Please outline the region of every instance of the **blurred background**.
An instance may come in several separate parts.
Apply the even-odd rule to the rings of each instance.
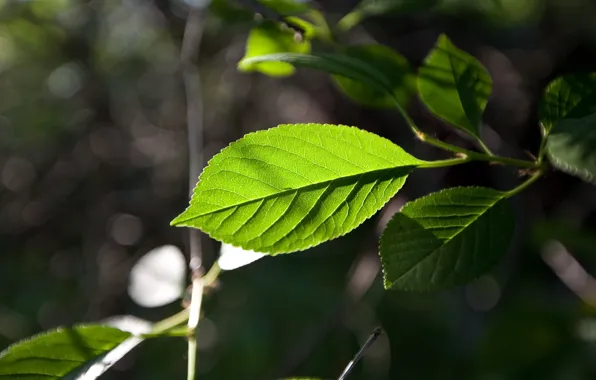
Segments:
[[[53,327],[129,314],[155,322],[180,310],[180,300],[161,307],[145,307],[129,295],[129,273],[137,261],[152,249],[172,245],[187,253],[188,231],[168,225],[187,205],[188,181],[185,92],[178,58],[189,5],[181,0],[1,0],[0,5],[0,350],[17,340]],[[516,237],[506,257],[494,271],[468,285],[444,292],[419,294],[383,290],[378,274],[377,239],[381,227],[404,202],[447,186],[476,184],[508,190],[521,180],[514,169],[473,163],[460,167],[416,172],[386,209],[347,236],[298,254],[264,258],[250,265],[221,275],[218,288],[206,296],[199,338],[199,373],[201,379],[271,379],[293,375],[336,378],[376,325],[386,331],[369,350],[353,374],[352,379],[595,379],[596,375],[596,281],[587,273],[596,273],[596,187],[555,171],[514,200],[518,220]],[[348,35],[351,43],[376,41],[399,50],[417,68],[442,31],[459,47],[473,54],[489,69],[495,87],[484,117],[488,145],[502,155],[528,159],[540,144],[536,107],[545,84],[563,72],[596,71],[596,2],[589,0],[407,0],[398,12],[368,19]],[[444,153],[416,142],[397,112],[362,108],[342,96],[324,74],[300,70],[290,78],[276,79],[236,71],[252,21],[231,14],[223,18],[206,13],[198,62],[202,81],[205,132],[204,155],[206,159],[246,133],[284,123],[317,122],[354,125],[385,136],[424,160],[445,158]],[[184,379],[186,369],[186,344],[183,339],[165,338],[145,342],[105,375],[105,379]],[[414,101],[409,110],[422,129],[444,140],[471,148],[467,142]],[[337,0],[316,3],[330,19],[337,21],[357,3]],[[219,243],[204,239],[205,262],[208,266],[219,255]]]

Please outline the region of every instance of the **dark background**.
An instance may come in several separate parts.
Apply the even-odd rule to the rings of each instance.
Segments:
[[[147,1],[7,0],[0,2],[0,347],[43,330],[127,313],[155,322],[181,309],[178,302],[152,310],[136,305],[127,294],[128,274],[135,262],[152,248],[171,243],[186,251],[187,230],[168,226],[170,221],[187,206],[186,101],[178,58],[188,6],[178,1]],[[347,236],[300,253],[263,259],[236,271],[223,273],[218,289],[206,296],[198,362],[200,379],[266,379],[297,374],[335,379],[376,325],[387,331],[368,352],[351,379],[596,379],[596,284],[586,272],[596,272],[596,186],[554,171],[514,200],[518,221],[516,237],[506,257],[493,272],[464,287],[428,295],[384,290],[377,272],[376,242],[379,225],[406,201],[447,186],[476,184],[508,190],[520,181],[514,169],[473,163],[460,167],[417,172],[384,211]],[[418,67],[441,31],[447,33],[456,45],[479,58],[492,74],[495,86],[484,117],[488,145],[501,154],[526,159],[539,145],[537,105],[545,84],[562,73],[596,69],[596,3],[589,0],[442,0],[438,11],[417,9],[370,19],[350,33],[349,42],[379,41],[399,51]],[[299,70],[295,76],[281,80],[235,71],[251,23],[231,23],[207,14],[199,59],[203,90],[206,159],[245,133],[283,123],[318,122],[354,125],[389,138],[419,158],[444,159],[444,153],[416,142],[397,112],[362,108],[341,95],[324,74]],[[166,338],[145,342],[108,373],[106,379],[184,379],[186,368],[185,340]],[[422,129],[452,143],[472,147],[415,101],[409,110]],[[322,0],[319,4],[331,20],[338,20],[355,2]],[[215,260],[219,243],[205,241],[206,264]]]

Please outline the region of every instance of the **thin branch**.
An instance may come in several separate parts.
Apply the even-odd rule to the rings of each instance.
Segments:
[[[337,380],[345,380],[354,367],[357,362],[361,359],[364,353],[376,340],[382,333],[381,327],[376,327],[373,332],[361,348],[354,357],[352,361],[350,361],[342,373]]]
[[[565,285],[584,302],[592,307],[596,306],[596,279],[588,273],[585,269],[560,241],[550,241],[543,249],[542,258],[546,264],[550,266],[553,271],[561,281]]]
[[[182,72],[186,94],[187,110],[187,119],[189,167],[189,195],[191,195],[203,165],[202,149],[203,143],[203,110],[200,73],[196,62],[203,33],[203,11],[198,9],[191,9],[187,20],[182,44],[181,57]],[[190,229],[189,266],[193,276],[201,276],[202,258],[201,235],[197,229]]]
[[[203,165],[202,149],[203,145],[203,110],[200,75],[197,63],[201,41],[203,33],[204,17],[202,9],[191,8],[186,23],[180,57],[184,85],[186,94],[189,167],[189,195],[191,195]],[[192,290],[188,321],[188,363],[187,380],[194,380],[196,372],[197,346],[197,328],[200,316],[203,292],[201,235],[198,229],[189,229],[189,266],[192,278]]]

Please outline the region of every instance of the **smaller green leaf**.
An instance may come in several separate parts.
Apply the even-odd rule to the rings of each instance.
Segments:
[[[545,134],[549,133],[556,123],[558,121],[564,118],[569,119],[578,119],[596,113],[596,73],[580,73],[567,75],[557,78],[550,83],[545,90],[539,106],[539,113],[540,121],[544,129]]]
[[[398,146],[379,136],[353,127],[315,124],[284,125],[249,134],[225,148],[211,160],[201,175],[188,208],[172,221],[172,225],[199,228],[214,238],[241,248],[269,254],[286,253],[303,250],[346,234],[376,213],[403,185],[410,171],[426,162],[410,155]]]
[[[488,271],[507,250],[514,228],[514,219],[507,200],[507,194],[489,188],[473,187],[448,188],[408,203],[391,219],[382,235],[380,243],[380,255],[383,268],[385,288],[421,291],[436,290],[466,283]]]
[[[365,62],[383,75],[386,79],[386,84],[392,89],[392,93],[388,93],[386,90],[380,91],[375,88],[360,81],[348,78],[344,76],[334,75],[333,79],[335,83],[343,93],[353,100],[367,106],[386,108],[390,108],[395,106],[395,100],[405,108],[414,94],[415,90],[415,77],[407,60],[402,56],[390,48],[382,45],[364,45],[360,46],[352,46],[348,47],[342,52],[346,57],[357,60],[361,62]]]
[[[112,327],[97,325],[83,325],[70,328],[61,328],[40,334],[29,339],[15,343],[0,354],[0,379],[63,379],[67,376],[73,377],[90,363],[100,359],[105,354],[129,338],[131,334]]]
[[[246,45],[246,50],[245,55],[238,65],[239,70],[247,72],[258,71],[269,76],[287,76],[294,73],[295,69],[291,64],[284,62],[252,62],[246,58],[256,57],[273,53],[282,53],[286,52],[301,53],[306,53],[310,52],[311,46],[309,39],[313,30],[312,26],[304,21],[292,17],[292,21],[305,28],[307,31],[305,38],[301,41],[296,38],[295,32],[285,27],[278,23],[270,21],[265,21],[260,25],[253,28],[250,33]]]
[[[480,128],[482,115],[492,90],[492,80],[487,70],[477,59],[465,52],[455,47],[446,35],[441,35],[435,47],[427,57],[419,72],[418,81],[418,86],[421,99],[432,113],[475,137],[480,139]]]
[[[569,174],[580,177],[586,181],[590,182],[594,181],[596,174],[596,113],[579,119],[569,119],[565,118],[557,122],[551,131],[547,143],[547,154],[550,160],[555,167]]]

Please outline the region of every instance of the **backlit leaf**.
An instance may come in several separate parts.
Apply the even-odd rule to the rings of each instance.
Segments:
[[[455,47],[445,35],[441,35],[435,47],[427,57],[419,72],[418,85],[420,96],[422,100],[432,113],[457,127],[478,138],[480,134],[481,119],[490,94],[492,90],[492,80],[487,70],[477,59],[465,52]]]
[[[186,211],[172,221],[173,225],[199,228],[218,240],[250,250],[273,254],[302,250],[347,233],[377,212],[403,185],[409,172],[416,166],[424,163],[389,141],[376,135],[353,127],[313,124],[282,125],[265,131],[252,133],[233,143],[213,158],[203,172]]]
[[[391,219],[381,237],[380,254],[383,267],[385,288],[423,291],[441,289],[465,283],[472,280],[489,270],[506,252],[513,233],[514,221],[505,193],[488,188],[474,187],[460,187],[447,189],[418,199],[408,203]]]
[[[367,106],[387,108],[394,107],[396,99],[404,108],[408,104],[415,91],[415,78],[410,65],[406,59],[392,49],[382,45],[364,45],[360,46],[351,46],[346,48],[342,53],[349,57],[365,62],[380,72],[386,79],[387,83],[392,89],[392,95],[384,91],[380,91],[360,81],[337,75],[333,76],[334,81],[343,93],[353,100]]]
[[[293,74],[295,70],[293,66],[289,63],[283,62],[250,62],[245,58],[256,57],[273,53],[291,52],[294,53],[310,53],[311,45],[308,38],[302,40],[296,38],[295,31],[289,30],[277,22],[266,21],[261,24],[251,29],[246,45],[246,50],[244,58],[238,64],[239,69],[246,72],[257,71],[270,76],[287,76]],[[313,30],[311,26],[307,23],[294,18],[293,21],[309,30]]]
[[[573,74],[567,75],[557,78],[550,83],[545,90],[539,106],[540,114],[540,121],[547,135],[556,123],[556,122],[564,118],[569,119],[578,119],[596,113],[596,73],[584,73],[580,74]]]
[[[551,131],[547,143],[547,154],[549,159],[555,167],[563,171],[581,178],[591,183],[596,177],[596,113],[579,119],[563,119],[557,122]]]
[[[98,325],[85,325],[69,328],[62,328],[41,334],[24,341],[18,342],[0,353],[0,379],[18,379],[22,380],[53,379],[75,379],[91,364],[102,359],[103,356],[129,338],[131,334],[115,328]]]

